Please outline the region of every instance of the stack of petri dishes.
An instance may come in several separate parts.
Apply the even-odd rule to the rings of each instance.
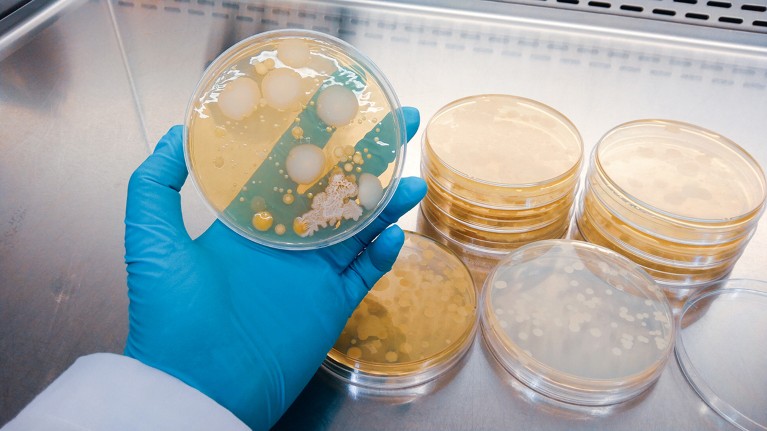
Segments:
[[[472,252],[500,255],[534,241],[563,237],[567,232],[578,181],[583,151],[582,140],[575,126],[564,116],[550,107],[532,100],[508,95],[478,95],[454,101],[437,112],[428,124],[423,138],[421,172],[428,185],[428,193],[421,205],[422,216],[449,242]]]
[[[615,250],[639,264],[671,294],[687,292],[707,286],[727,276],[731,271],[753,234],[764,208],[766,192],[764,173],[756,161],[743,149],[719,134],[688,124],[664,120],[640,120],[618,126],[605,135],[594,150],[583,194],[576,211],[575,237]]]
[[[420,386],[454,369],[472,344],[478,324],[477,311],[477,297],[471,275],[460,259],[445,247],[429,238],[413,232],[406,232],[405,243],[391,271],[377,282],[350,318],[323,365],[326,370],[343,381],[360,387],[377,390],[395,390]]]

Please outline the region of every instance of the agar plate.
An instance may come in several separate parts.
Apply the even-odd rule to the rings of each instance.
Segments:
[[[486,280],[481,303],[482,331],[489,349],[505,369],[529,387],[549,397],[572,404],[588,406],[600,406],[620,403],[636,396],[653,384],[659,377],[671,352],[675,330],[670,304],[651,278],[635,264],[614,252],[592,244],[568,240],[546,240],[522,247],[500,262]]]
[[[194,183],[208,205],[225,225],[254,242],[282,249],[313,249],[337,243],[359,232],[377,216],[394,193],[404,162],[406,135],[401,107],[391,86],[378,68],[352,46],[334,37],[307,30],[280,30],[259,34],[238,43],[219,56],[206,70],[191,100],[186,114],[185,143],[186,161]]]
[[[399,389],[420,385],[436,378],[451,369],[465,354],[473,340],[477,324],[477,305],[475,289],[469,271],[457,256],[444,246],[425,236],[412,232],[406,232],[405,243],[393,267],[371,290],[349,319],[341,335],[328,355],[323,366],[335,376],[355,385],[377,389]]]

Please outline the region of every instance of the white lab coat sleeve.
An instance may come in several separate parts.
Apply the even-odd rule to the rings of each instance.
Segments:
[[[227,410],[205,395],[174,377],[126,356],[104,353],[100,353],[81,357],[40,394],[14,419],[0,431],[83,430],[247,430],[250,429]]]

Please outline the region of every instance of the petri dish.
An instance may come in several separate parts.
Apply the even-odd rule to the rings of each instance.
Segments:
[[[657,258],[638,250],[625,242],[616,239],[607,234],[591,221],[587,215],[581,215],[574,227],[585,241],[613,250],[628,258],[643,268],[661,287],[673,290],[687,288],[701,289],[726,277],[732,270],[734,265],[740,256],[740,252],[729,259],[710,265],[684,265],[679,261]]]
[[[584,197],[592,196],[599,200],[600,205],[615,219],[615,223],[618,227],[636,230],[653,236],[664,242],[695,245],[711,245],[734,240],[749,235],[759,221],[763,206],[735,220],[703,220],[683,219],[660,213],[646,207],[609,185],[609,179],[605,178],[593,167],[587,176]]]
[[[306,30],[279,30],[259,34],[239,42],[218,57],[206,70],[193,95],[186,113],[185,142],[186,162],[194,183],[208,205],[223,223],[241,235],[255,242],[280,249],[313,249],[337,243],[359,232],[377,216],[393,195],[404,163],[406,134],[400,105],[390,84],[375,64],[349,44],[328,35]]]
[[[503,259],[485,281],[481,303],[482,332],[490,351],[504,368],[526,385],[544,395],[568,403],[587,406],[611,405],[629,400],[649,388],[660,376],[671,351],[675,330],[671,309],[665,296],[652,279],[638,266],[615,252],[592,244],[569,240],[547,240],[524,246]]]
[[[468,248],[472,248],[476,251],[490,253],[507,252],[535,241],[564,237],[567,232],[570,220],[569,215],[553,222],[543,227],[531,230],[507,231],[472,226],[457,219],[434,203],[429,193],[420,203],[421,211],[432,226],[444,235],[461,243]]]
[[[640,120],[619,125],[605,135],[594,150],[581,201],[576,209],[576,222],[581,235],[587,240],[617,251],[639,264],[666,289],[701,289],[728,276],[754,233],[764,209],[767,190],[763,171],[756,161],[740,147],[723,136],[690,124],[666,120]]]
[[[440,186],[428,172],[423,172],[423,177],[428,187],[428,194],[435,205],[443,209],[456,219],[467,225],[473,225],[480,229],[504,230],[521,232],[538,229],[562,219],[569,217],[571,208],[575,198],[575,193],[569,194],[555,201],[536,208],[514,210],[489,208],[459,199]]]
[[[467,351],[473,340],[477,324],[477,303],[474,285],[468,269],[457,256],[444,246],[425,236],[412,232],[406,232],[405,243],[392,269],[371,290],[349,319],[344,329],[322,365],[326,370],[345,381],[359,386],[377,389],[400,389],[420,385],[434,379],[454,366]]]
[[[577,211],[583,223],[593,225],[593,229],[598,229],[618,243],[624,242],[639,253],[656,259],[669,261],[681,266],[694,266],[701,267],[719,263],[737,256],[753,234],[753,230],[747,231],[748,235],[730,238],[727,242],[722,239],[708,244],[692,244],[660,238],[656,235],[634,227],[629,224],[623,223],[607,209],[597,194],[589,193],[583,197],[581,205],[577,205]]]
[[[512,95],[489,94],[463,98],[446,105],[431,118],[425,132],[422,146],[423,170],[428,171],[441,186],[463,200],[489,207],[513,209],[537,208],[573,192],[578,180],[578,171],[582,160],[583,146],[580,135],[574,125],[563,115],[542,103]]]
[[[767,191],[764,174],[757,162],[743,149],[725,137],[711,131],[690,124],[667,120],[638,120],[618,126],[606,134],[600,141],[594,152],[594,167],[610,185],[627,197],[647,210],[674,219],[707,222],[733,222],[763,208]]]
[[[730,279],[724,284],[724,288],[705,293],[691,299],[683,308],[681,319],[683,323],[676,341],[676,358],[687,380],[703,401],[725,419],[742,430],[767,430],[767,368],[765,364],[767,353],[763,330],[767,325],[767,282],[754,280]]]

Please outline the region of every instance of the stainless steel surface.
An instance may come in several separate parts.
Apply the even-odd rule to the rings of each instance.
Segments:
[[[133,101],[106,3],[85,3],[33,37],[28,43],[0,63],[0,268],[0,424],[4,424],[80,355],[102,351],[121,352],[127,330],[127,301],[122,241],[125,194],[129,175],[146,154]]]
[[[3,19],[13,21],[7,25],[0,26],[3,31],[0,34],[0,61],[30,40],[39,32],[45,29],[45,27],[53,22],[59,17],[66,13],[67,10],[75,8],[85,0],[52,0],[40,6],[29,3],[24,5],[24,8],[31,8],[32,12],[18,10]],[[23,12],[23,18],[17,18],[13,15]]]
[[[561,111],[577,125],[589,150],[604,132],[620,123],[639,118],[667,118],[694,123],[718,131],[747,148],[763,166],[767,165],[767,43],[764,36],[712,29],[707,38],[695,38],[696,31],[672,23],[624,26],[627,18],[601,16],[595,20],[568,22],[568,11],[508,4],[470,11],[441,9],[437,1],[425,6],[408,3],[343,2],[240,2],[224,0],[105,0],[88,2],[66,15],[0,63],[0,147],[3,153],[0,177],[0,425],[8,420],[78,356],[95,351],[120,351],[125,337],[126,307],[122,241],[125,188],[130,173],[169,126],[181,122],[188,99],[206,65],[233,42],[257,32],[282,27],[307,27],[339,36],[369,55],[389,77],[403,103],[421,108],[423,123],[445,103],[470,94],[500,92],[536,99]],[[520,384],[498,366],[478,338],[461,368],[425,388],[395,395],[367,394],[318,373],[278,425],[278,429],[727,429],[731,428],[696,396],[672,358],[658,383],[637,400],[610,408],[585,410],[549,402]],[[764,219],[734,272],[737,277],[767,279],[767,223]],[[190,186],[182,191],[187,226],[193,235],[201,232],[213,218]],[[420,133],[411,145],[404,174],[418,175]],[[412,211],[399,223],[410,230],[416,227],[417,211]]]

